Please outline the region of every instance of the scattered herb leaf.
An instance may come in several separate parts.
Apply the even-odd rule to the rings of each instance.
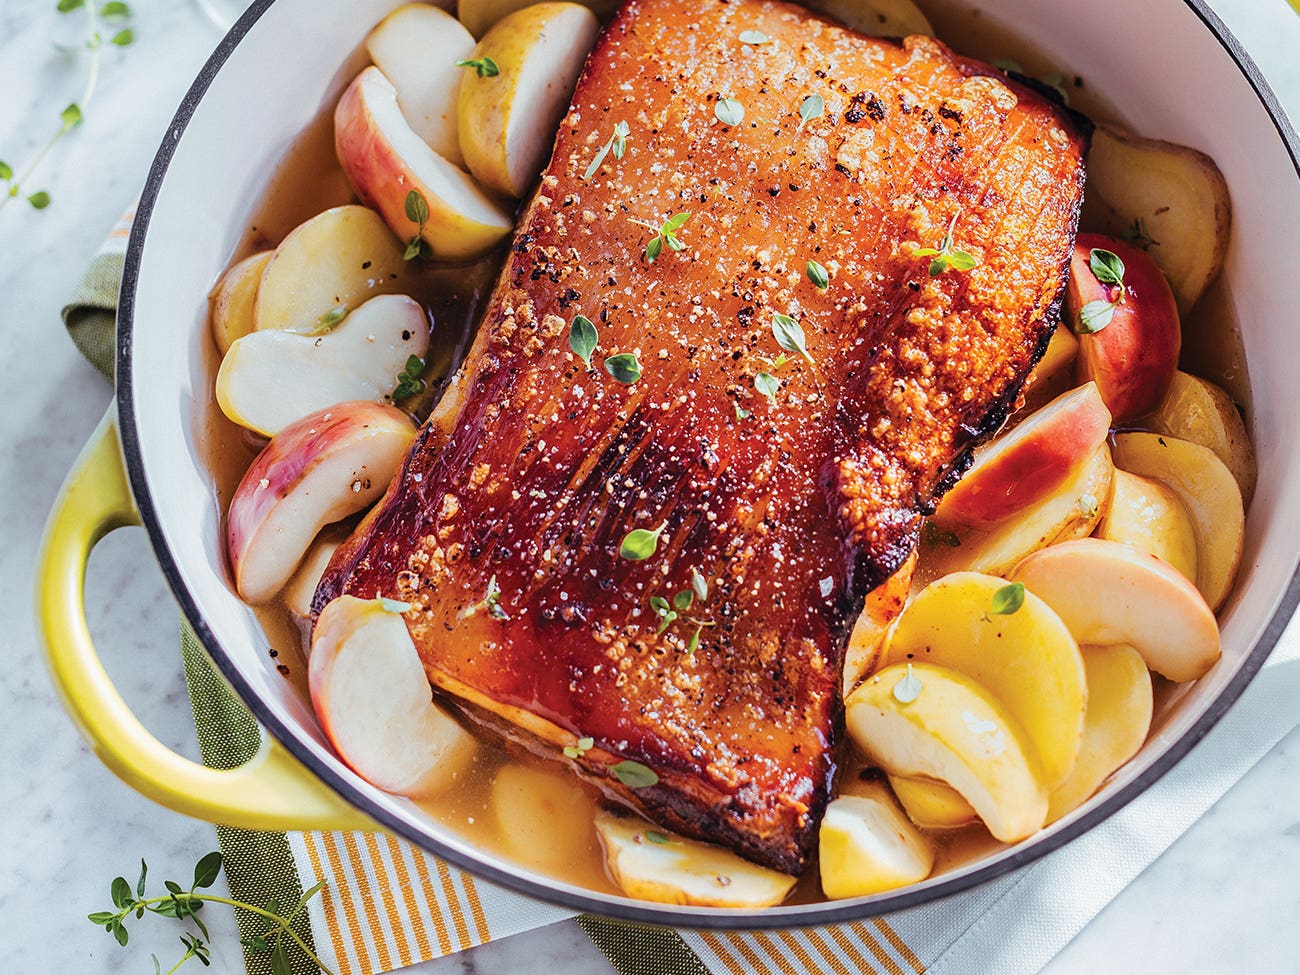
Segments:
[[[701,572],[696,568],[692,568],[691,588],[695,595],[702,603],[707,601],[709,592],[707,581]]]
[[[918,249],[914,255],[918,257],[932,257],[928,271],[930,277],[938,277],[948,270],[969,271],[980,265],[980,259],[963,250],[955,248],[953,236],[955,227],[959,214],[955,214],[951,220],[938,248],[926,247]]]
[[[679,591],[673,598],[673,606],[677,611],[684,612],[690,609],[694,602],[695,595],[692,589]]]
[[[134,41],[134,33],[132,29],[128,28],[124,28],[111,36],[110,43],[116,46],[121,47],[129,46]]]
[[[799,112],[801,121],[796,131],[796,135],[800,134],[807,123],[824,115],[825,107],[823,96],[819,94],[814,94],[806,97],[801,101]]]
[[[633,353],[619,353],[608,357],[604,361],[605,370],[617,381],[626,384],[632,384],[638,381],[642,375],[640,364],[637,356]]]
[[[455,62],[455,66],[473,68],[479,77],[494,77],[500,74],[499,65],[490,57],[485,56],[477,59],[462,59]]]
[[[1079,334],[1091,334],[1099,331],[1106,327],[1113,319],[1115,303],[1099,299],[1085,304],[1080,310],[1074,331]]]
[[[806,273],[809,280],[818,288],[823,290],[829,287],[829,279],[827,271],[825,267],[817,261],[809,259],[806,265]]]
[[[423,238],[425,226],[429,218],[429,209],[427,201],[420,191],[414,188],[408,191],[404,201],[404,211],[407,219],[417,225],[417,232],[408,240],[403,259],[408,262],[422,256],[428,258],[432,256],[432,248]]]
[[[912,663],[907,663],[906,668],[906,673],[894,686],[892,690],[892,696],[902,704],[910,704],[918,698],[922,690],[922,682],[913,673]]]
[[[422,376],[424,362],[419,356],[411,355],[407,360],[403,371],[398,373],[396,377],[397,382],[391,396],[394,402],[412,397],[421,393],[425,390],[426,386]]]
[[[633,529],[626,534],[620,546],[620,554],[623,558],[634,561],[644,560],[654,555],[661,535],[666,527],[666,521],[653,530],[643,529]]]
[[[790,316],[774,312],[772,324],[772,332],[779,346],[784,350],[798,355],[811,365],[814,361],[807,350],[805,335],[801,327],[795,319]]]
[[[607,156],[612,151],[615,159],[620,160],[625,156],[627,141],[630,135],[630,126],[624,121],[620,121],[614,127],[613,134],[607,142],[600,148],[584,173],[583,180],[589,179],[596,173]]]
[[[656,235],[647,243],[645,254],[647,262],[651,264],[659,257],[665,244],[671,251],[678,252],[683,250],[685,246],[677,236],[677,231],[681,229],[691,216],[691,212],[682,212],[672,216],[657,229],[653,225],[644,223],[640,221],[635,222],[652,230],[656,230]]]
[[[1025,588],[1023,583],[1015,582],[1002,587],[994,593],[991,612],[996,615],[1011,615],[1017,612],[1023,604],[1025,599]]]
[[[945,545],[949,547],[960,547],[962,543],[959,536],[954,532],[932,521],[925,521],[924,531],[928,540],[934,543]]]
[[[714,114],[719,121],[728,126],[737,126],[743,121],[745,112],[742,103],[735,99],[727,96],[720,96],[716,102]]]
[[[348,315],[349,311],[346,305],[338,305],[321,316],[318,320],[317,326],[308,334],[312,336],[317,336],[327,334],[340,324]]]
[[[665,631],[677,618],[678,614],[670,608],[670,604],[663,596],[652,596],[649,602],[652,609],[660,618],[660,622],[656,630],[656,636],[662,635]]]
[[[670,839],[667,834],[656,830],[645,830],[643,834],[646,839],[650,842],[657,845],[665,845],[669,843]]]
[[[570,326],[569,339],[570,350],[583,361],[586,367],[590,369],[592,364],[591,360],[598,343],[598,331],[592,322],[583,315],[575,315]]]
[[[643,764],[632,760],[624,760],[610,766],[610,771],[625,785],[633,789],[639,789],[653,786],[658,783],[659,777],[654,771]]]
[[[769,373],[761,372],[754,376],[754,384],[755,390],[768,399],[771,404],[775,405],[776,401],[775,397],[781,386],[781,381]]]
[[[733,403],[736,419],[739,421],[743,421],[748,419],[753,415],[750,411],[742,408],[738,403]]]
[[[742,31],[739,37],[740,42],[747,45],[756,46],[763,45],[769,43],[771,38],[761,31],[753,29]]]
[[[1116,286],[1122,286],[1125,272],[1125,266],[1121,258],[1111,251],[1099,248],[1090,249],[1089,265],[1093,274],[1101,283]]]
[[[594,745],[594,739],[590,737],[583,737],[578,739],[574,746],[564,746],[563,754],[570,759],[575,759],[583,757]]]

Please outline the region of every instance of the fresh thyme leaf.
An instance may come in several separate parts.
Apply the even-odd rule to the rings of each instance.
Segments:
[[[80,8],[84,5],[85,0],[59,0],[56,8],[59,13],[67,13]]]
[[[1159,246],[1159,242],[1150,236],[1146,228],[1144,219],[1138,216],[1121,236],[1127,242],[1145,251],[1152,246]]]
[[[660,236],[656,236],[649,241],[646,247],[645,256],[648,262],[652,264],[659,256],[662,250],[663,244],[663,238]]]
[[[796,131],[796,135],[800,134],[807,123],[824,115],[825,108],[823,96],[819,94],[814,94],[806,97],[801,101],[799,112],[801,121]]]
[[[615,124],[613,136],[600,148],[584,173],[583,180],[590,179],[599,169],[608,154],[612,151],[616,160],[621,160],[625,154],[627,142],[630,132],[630,127],[624,120]]]
[[[953,269],[959,271],[967,271],[979,266],[980,260],[967,252],[960,250],[953,250],[949,256],[949,266]]]
[[[809,280],[819,289],[826,289],[829,285],[829,278],[826,268],[817,261],[809,259],[806,264],[806,273]]]
[[[37,191],[27,197],[27,201],[35,210],[42,210],[49,206],[51,199],[50,194],[45,191]]]
[[[110,43],[119,47],[125,47],[130,45],[134,40],[134,33],[132,29],[125,28],[115,33],[110,39]]]
[[[1104,284],[1115,286],[1123,286],[1125,270],[1125,266],[1121,258],[1111,251],[1099,248],[1090,249],[1089,263],[1090,269],[1097,280]]]
[[[318,320],[317,326],[308,334],[314,336],[327,334],[340,324],[347,316],[349,312],[346,305],[338,305],[321,316]]]
[[[749,411],[744,409],[737,403],[733,403],[736,419],[739,421],[743,421],[749,419],[753,414]]]
[[[688,655],[693,655],[699,647],[702,628],[702,624],[697,624],[688,642],[686,651]]]
[[[583,315],[575,315],[570,326],[569,339],[570,350],[582,360],[587,368],[591,368],[591,359],[598,342],[598,331],[592,322]]]
[[[910,704],[918,698],[922,690],[922,682],[913,675],[912,663],[907,663],[906,668],[906,674],[894,686],[891,693],[896,700],[903,704]]]
[[[1098,299],[1086,303],[1080,310],[1074,330],[1080,334],[1091,334],[1099,331],[1106,327],[1112,320],[1116,305],[1108,301]]]
[[[221,870],[223,861],[222,856],[219,852],[213,851],[202,857],[197,863],[194,871],[193,888],[207,888],[214,884]]]
[[[656,830],[645,830],[643,834],[646,840],[657,845],[664,845],[670,843],[670,838],[666,834]]]
[[[624,760],[610,766],[610,771],[625,785],[633,789],[638,789],[650,787],[658,783],[659,777],[654,771],[643,764],[632,760]]]
[[[113,880],[110,886],[110,896],[114,905],[119,908],[127,908],[132,902],[132,897],[130,884],[125,878],[119,876]]]
[[[644,529],[633,529],[626,534],[620,546],[620,557],[633,561],[639,561],[644,560],[654,555],[661,535],[666,527],[666,522],[660,524],[658,528],[652,530]]]
[[[510,618],[507,612],[500,604],[501,591],[494,573],[489,580],[485,597],[483,604],[491,618],[504,621]]]
[[[100,15],[107,20],[128,18],[131,14],[129,6],[125,3],[118,0],[111,0],[100,8]]]
[[[81,108],[75,103],[70,103],[60,114],[60,119],[63,125],[65,131],[72,128],[81,122],[83,117]]]
[[[636,383],[642,376],[639,360],[634,353],[619,353],[608,357],[604,361],[605,370],[617,381],[626,384]]]
[[[928,247],[919,248],[914,252],[916,257],[932,257],[928,270],[930,277],[938,277],[950,269],[961,271],[969,271],[980,265],[980,259],[966,251],[955,248],[953,234],[959,214],[955,214],[952,218],[938,248]]]
[[[1025,588],[1023,583],[1017,582],[1002,587],[993,595],[991,612],[997,615],[1011,615],[1017,612],[1023,604],[1025,599]]]
[[[10,165],[0,159],[0,179],[7,181],[11,180],[13,177],[13,171]]]
[[[737,126],[743,121],[745,112],[742,103],[735,99],[727,96],[720,96],[715,105],[715,116],[719,121],[728,126]]]
[[[701,603],[705,602],[708,598],[709,590],[707,581],[701,572],[696,568],[692,568],[691,586],[692,590]]]
[[[924,530],[928,540],[951,547],[960,547],[962,543],[959,536],[954,532],[932,521],[925,521]]]
[[[485,56],[477,59],[464,59],[456,61],[455,65],[459,67],[466,67],[475,69],[479,77],[496,77],[500,72],[499,66],[492,58]]]
[[[684,612],[690,609],[694,602],[695,595],[692,589],[679,591],[673,598],[673,605],[676,610]]]
[[[771,404],[775,405],[775,397],[781,386],[781,381],[769,373],[761,372],[754,376],[754,386],[757,392],[766,397]]]
[[[591,749],[594,745],[594,739],[590,737],[581,737],[573,746],[564,746],[563,753],[567,758],[575,759],[583,757],[587,751]]]
[[[801,327],[795,319],[787,315],[774,312],[772,324],[773,334],[778,344],[783,350],[800,355],[809,365],[813,364],[813,360],[806,348],[805,335]]]
[[[416,189],[410,189],[406,195],[404,202],[404,209],[407,219],[416,224],[421,226],[429,219],[429,209],[427,201],[420,191]]]
[[[691,217],[691,212],[681,212],[671,217],[659,227],[654,238],[647,243],[645,254],[648,263],[652,264],[660,255],[664,246],[675,252],[683,250],[685,246],[675,234],[679,231]],[[654,231],[654,226],[640,221],[633,221]]]
[[[761,31],[754,29],[742,31],[739,37],[740,42],[747,45],[757,46],[769,43],[771,38]]]
[[[419,356],[410,355],[402,372],[398,373],[396,377],[397,383],[390,397],[394,402],[412,397],[423,392],[426,388],[422,376],[424,362]]]
[[[397,615],[401,615],[409,611],[413,608],[411,603],[392,599],[387,597],[380,597],[379,602],[383,610],[389,613]]]

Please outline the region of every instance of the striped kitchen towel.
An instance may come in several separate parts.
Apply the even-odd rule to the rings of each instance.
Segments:
[[[1024,975],[1038,971],[1093,917],[1193,823],[1300,720],[1300,631],[1293,624],[1282,637],[1268,663],[1233,708],[1181,764],[1118,814],[1061,850],[1004,877],[938,902],[851,924],[779,931],[733,933],[646,927],[583,914],[576,920],[622,975],[849,975],[855,973],[954,975],[989,972]],[[392,971],[571,917],[574,912],[518,895],[468,875],[390,835],[346,832],[266,833],[218,826],[217,831],[232,895],[250,903],[296,903],[304,890],[321,881],[323,889],[294,923],[299,934],[338,975],[364,975]],[[182,626],[182,653],[203,762],[215,768],[238,767],[256,752],[262,731],[227,684],[219,677],[187,626]],[[70,334],[87,357],[111,378],[115,313],[129,214],[97,257],[63,312]],[[295,975],[317,971],[306,955],[294,948],[290,964]],[[245,955],[249,975],[269,975],[267,956]],[[237,912],[242,935],[262,933],[257,917]]]

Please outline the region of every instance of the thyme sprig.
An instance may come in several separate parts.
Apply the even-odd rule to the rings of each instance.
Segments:
[[[588,180],[597,172],[607,156],[612,152],[615,160],[621,160],[625,154],[628,140],[631,132],[630,127],[626,121],[620,121],[615,125],[612,136],[601,148],[593,158],[583,176],[583,180]]]
[[[649,601],[650,608],[660,620],[655,635],[660,636],[681,618],[695,627],[687,643],[687,655],[693,655],[698,648],[703,629],[715,626],[716,622],[711,619],[702,619],[689,614],[697,602],[702,606],[707,600],[709,591],[707,581],[697,568],[692,568],[690,587],[679,591],[670,600],[661,595],[652,596]]]
[[[643,221],[635,220],[631,222],[655,232],[655,236],[647,243],[644,254],[646,261],[651,264],[659,257],[665,245],[670,251],[677,252],[684,250],[685,246],[677,236],[677,232],[684,226],[691,216],[691,212],[681,212],[672,216],[658,227]]]
[[[953,235],[959,214],[954,214],[942,239],[938,248],[926,247],[918,249],[914,255],[918,257],[932,257],[928,271],[930,277],[938,277],[950,269],[958,271],[968,271],[980,265],[980,259],[966,251],[955,248]]]
[[[430,212],[427,200],[418,189],[410,189],[404,200],[404,211],[407,219],[417,226],[416,233],[409,239],[403,257],[408,262],[418,257],[432,258],[432,248],[424,238],[425,227],[430,216]]]

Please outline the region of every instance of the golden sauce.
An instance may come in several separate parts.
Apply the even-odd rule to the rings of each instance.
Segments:
[[[418,804],[433,819],[481,849],[572,884],[611,894],[621,893],[607,874],[593,823],[594,814],[606,801],[596,788],[579,781],[564,768],[488,731],[476,731],[479,743],[474,762],[442,795]],[[356,202],[333,153],[332,99],[283,155],[245,228],[231,262],[276,245],[298,224],[329,207]],[[428,414],[441,391],[442,383],[464,356],[503,259],[501,251],[466,267],[412,267],[410,295],[426,307],[433,323],[426,375],[431,390],[411,410],[418,421]],[[921,5],[942,39],[959,52],[989,61],[1012,60],[1028,75],[1051,79],[1067,91],[1072,106],[1096,119],[1119,122],[1121,117],[1088,86],[1083,66],[1052,64],[1009,28],[965,0],[922,0]],[[1251,396],[1232,295],[1222,280],[1216,281],[1184,324],[1183,368],[1220,384],[1245,408]],[[219,505],[224,513],[242,475],[266,441],[228,421],[212,399],[205,413],[199,444],[213,476]],[[276,666],[306,700],[306,627],[281,602],[255,608]],[[938,848],[935,874],[964,865],[1002,848],[980,825],[928,832]],[[492,792],[499,772],[508,766],[530,770],[568,790],[566,802],[506,801]],[[1154,676],[1156,708],[1152,734],[1160,729],[1189,685],[1175,685]],[[822,901],[815,862],[809,866],[786,903]],[[339,73],[340,87],[365,61],[355,51]],[[1085,206],[1082,229],[1114,232]],[[857,775],[863,764],[846,746],[843,775]],[[212,341],[204,347],[209,375],[215,376],[220,361]],[[549,846],[566,852],[562,858],[548,851]],[[928,578],[922,565],[916,578]]]

